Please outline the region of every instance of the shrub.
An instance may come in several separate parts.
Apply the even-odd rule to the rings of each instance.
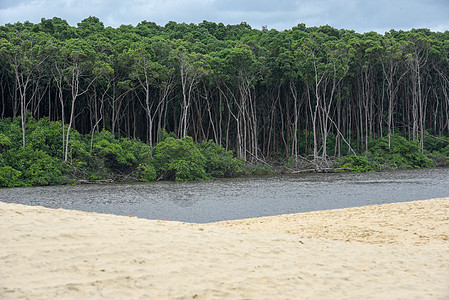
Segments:
[[[45,152],[50,156],[55,157],[62,158],[63,153],[62,144],[63,137],[62,134],[62,123],[58,121],[59,122],[50,122],[48,118],[42,118],[35,124],[30,128],[31,133],[28,134],[28,139],[27,144],[31,146],[32,148],[37,150],[41,150]]]
[[[387,137],[380,138],[371,142],[370,147],[370,152],[372,153],[373,159],[377,161],[381,165],[388,167],[420,168],[434,166],[433,161],[420,152],[419,141],[409,141],[399,134],[396,134],[391,137],[391,145],[389,150],[388,145],[388,141]]]
[[[429,156],[429,157],[433,162],[436,166],[444,166],[448,164],[449,162],[449,158],[448,156],[443,154],[438,151],[432,151]]]
[[[375,168],[374,163],[369,161],[368,157],[364,156],[360,156],[352,155],[351,156],[342,158],[339,159],[337,163],[338,163],[338,167],[341,168],[340,172],[374,172]]]
[[[143,142],[136,138],[134,139],[124,138],[119,141],[121,145],[123,150],[131,154],[131,156],[135,157],[135,161],[132,162],[132,167],[137,167],[139,163],[149,163],[151,158],[150,147],[149,145]]]
[[[264,164],[253,164],[248,166],[248,170],[247,173],[251,175],[264,175],[273,174],[273,170],[271,166]]]
[[[122,142],[116,140],[110,132],[103,130],[98,137],[94,138],[92,150],[92,155],[98,158],[103,161],[105,166],[109,169],[113,171],[118,171],[131,168],[137,166],[138,161],[136,157],[132,151],[132,146],[128,139],[123,139]]]
[[[168,137],[175,138],[176,140],[176,136],[174,132],[168,132],[164,129],[160,129],[158,132],[158,141],[161,142],[168,138]]]
[[[48,155],[48,154],[41,150],[36,150],[26,147],[27,148],[11,149],[5,153],[4,158],[7,165],[21,172],[19,178],[27,185],[47,185],[60,184],[67,181],[63,175],[67,170],[61,161]]]
[[[1,147],[5,150],[5,148],[18,148],[22,146],[22,131],[20,122],[20,118],[10,119],[9,118],[0,122],[0,131],[3,134],[4,138],[2,139],[5,144]]]
[[[425,135],[424,138],[424,148],[429,151],[431,152],[434,151],[439,151],[444,148],[448,145],[449,137],[445,136],[442,137],[438,139],[434,138],[433,137],[429,135]]]
[[[231,151],[226,151],[224,148],[212,141],[204,141],[198,145],[199,150],[205,159],[205,170],[208,176],[215,177],[227,177],[241,175],[244,171],[244,162],[234,157],[233,152]]]
[[[9,187],[24,186],[25,184],[24,182],[20,180],[21,172],[9,166],[3,166],[5,167],[0,167],[0,187]]]
[[[441,150],[440,152],[441,154],[447,156],[445,157],[449,157],[449,145],[448,145],[442,149]]]
[[[154,181],[158,178],[157,177],[156,171],[153,165],[151,164],[140,164],[138,167],[138,177],[139,181],[145,182]]]
[[[1,133],[0,134],[0,151],[4,151],[10,148],[12,143],[9,137]]]
[[[166,139],[157,144],[154,150],[154,164],[158,177],[169,180],[176,180],[180,181],[189,180],[197,180],[206,179],[207,177],[205,170],[205,159],[203,155],[195,145],[191,137],[186,137],[182,139],[176,139],[172,137],[167,137]]]

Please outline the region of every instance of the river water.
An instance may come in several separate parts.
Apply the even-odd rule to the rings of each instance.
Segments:
[[[38,205],[53,208],[63,208],[102,213],[132,216],[150,219],[172,220],[199,223],[321,210],[417,200],[441,197],[449,197],[449,168],[433,168],[431,169],[405,170],[371,173],[298,174],[226,179],[194,182],[165,182],[118,184],[102,184],[0,189],[0,201],[30,205]]]

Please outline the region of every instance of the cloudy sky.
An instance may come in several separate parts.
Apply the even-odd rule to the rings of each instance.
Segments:
[[[360,33],[372,31],[383,33],[392,29],[401,30],[408,30],[412,28],[428,28],[434,31],[444,31],[449,30],[449,0],[274,0],[259,0],[255,1],[233,0],[108,0],[0,0],[0,24],[30,21],[34,23],[39,23],[42,17],[48,19],[56,16],[66,20],[74,27],[79,22],[89,16],[96,16],[107,26],[117,27],[123,24],[129,24],[136,25],[143,20],[152,21],[164,26],[169,21],[192,23],[199,23],[205,20],[227,24],[236,24],[245,21],[254,28],[261,29],[263,25],[279,30],[289,29],[300,23],[305,23],[308,27],[328,24],[336,28],[352,29]]]

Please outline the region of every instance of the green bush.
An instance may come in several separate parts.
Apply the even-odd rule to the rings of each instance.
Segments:
[[[27,144],[31,146],[32,148],[37,150],[41,150],[45,152],[49,155],[53,157],[62,158],[63,154],[63,148],[62,123],[58,121],[50,122],[48,118],[43,118],[29,128],[30,133],[27,134],[28,138]]]
[[[167,137],[166,139],[158,143],[154,149],[154,164],[158,177],[163,179],[170,180],[184,181],[187,180],[197,180],[206,179],[207,177],[205,169],[205,158],[193,142],[192,137],[186,137],[182,139],[176,139],[172,137]]]
[[[124,138],[119,141],[124,151],[130,153],[127,155],[134,157],[136,161],[132,161],[132,167],[137,167],[139,163],[149,163],[151,158],[150,147],[149,145],[143,142],[138,139],[134,139]]]
[[[388,138],[385,137],[377,139],[371,142],[370,147],[370,151],[374,161],[375,160],[379,163],[377,164],[387,167],[419,168],[431,167],[434,166],[433,161],[420,152],[419,141],[409,141],[399,134],[391,135],[391,145],[389,150],[388,147]]]
[[[424,138],[424,148],[428,151],[432,152],[433,151],[439,151],[449,145],[448,143],[449,139],[449,137],[445,136],[442,137],[438,139],[434,138],[429,135],[425,135]]]
[[[264,175],[273,174],[273,169],[271,166],[264,164],[253,164],[249,166],[248,165],[248,169],[247,173],[251,175]]]
[[[83,135],[72,128],[68,146],[68,163],[63,163],[63,127],[60,121],[54,122],[45,117],[36,122],[29,114],[26,136],[26,148],[22,148],[22,135],[20,118],[0,120],[0,167],[5,167],[1,183],[4,186],[31,185],[46,185],[67,182],[69,177],[80,179],[93,180],[131,178],[142,181],[153,181],[158,178],[172,180],[196,180],[214,177],[236,176],[245,173],[244,162],[235,158],[232,153],[210,141],[199,144],[194,144],[192,138],[176,139],[174,134],[161,130],[158,135],[160,142],[154,147],[154,158],[152,158],[149,145],[137,139],[123,138],[119,140],[107,130],[103,130],[98,134]]]
[[[68,181],[63,175],[67,171],[63,163],[59,160],[50,156],[42,150],[36,150],[26,147],[27,148],[11,149],[4,154],[5,163],[12,168],[21,172],[20,176],[18,178],[23,181],[27,185],[51,185],[64,183]]]
[[[11,187],[24,186],[25,184],[21,179],[20,181],[20,177],[22,173],[20,171],[16,170],[9,166],[3,166],[5,167],[0,167],[0,187]]]
[[[121,141],[115,139],[111,133],[105,130],[103,130],[98,136],[94,138],[92,150],[92,155],[102,161],[107,168],[112,171],[120,171],[129,169],[133,167],[137,167],[138,161],[132,150],[132,146],[128,139],[124,139]]]
[[[160,129],[158,132],[158,141],[161,142],[168,138],[168,137],[175,138],[176,140],[176,136],[174,132],[168,132],[164,129]]]
[[[140,164],[138,167],[138,177],[139,181],[145,182],[154,181],[157,179],[157,174],[155,169],[153,165],[151,164]]]
[[[205,170],[208,176],[215,177],[227,177],[236,176],[240,175],[244,173],[244,162],[234,157],[233,152],[231,151],[226,151],[224,148],[212,141],[203,141],[202,143],[198,144],[198,148],[205,159]]]
[[[444,166],[448,164],[449,162],[449,157],[446,155],[445,155],[438,151],[432,151],[428,156],[433,162],[436,166]]]
[[[441,149],[440,153],[443,155],[444,155],[449,158],[449,145],[447,145],[447,146]]]
[[[20,118],[18,118],[12,119],[8,118],[0,122],[0,132],[3,134],[4,138],[3,137],[4,143],[8,143],[7,147],[2,146],[4,151],[5,149],[6,148],[18,148],[22,146],[22,131],[20,122]],[[9,141],[6,140],[8,139]]]
[[[11,141],[9,137],[1,133],[0,134],[0,151],[5,151],[11,147]]]
[[[350,155],[352,156],[340,158],[337,162],[338,163],[337,168],[341,168],[340,172],[374,172],[375,170],[375,164],[369,160],[367,156],[362,156]]]
[[[93,146],[93,154],[96,155],[105,161],[107,166],[112,169],[119,169],[126,166],[130,166],[137,161],[132,153],[123,150],[122,146],[118,143],[110,142],[106,140],[100,140],[95,142]]]

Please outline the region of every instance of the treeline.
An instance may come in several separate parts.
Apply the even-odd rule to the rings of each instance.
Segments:
[[[23,149],[29,142],[27,128],[31,116],[37,120],[46,117],[51,121],[58,121],[61,127],[59,157],[67,162],[74,150],[70,141],[75,129],[82,134],[92,134],[92,140],[106,130],[116,138],[138,138],[148,144],[150,156],[156,155],[153,148],[160,140],[159,132],[166,130],[181,139],[191,136],[194,142],[213,140],[216,144],[233,151],[244,161],[267,161],[275,159],[287,159],[326,162],[330,156],[335,157],[358,154],[368,154],[370,142],[383,137],[389,150],[392,146],[392,137],[399,133],[409,141],[417,141],[420,151],[425,151],[425,137],[449,136],[449,32],[439,33],[424,29],[388,32],[383,35],[373,32],[362,34],[349,30],[340,30],[327,26],[308,28],[302,24],[285,31],[252,29],[248,24],[224,25],[205,21],[199,24],[169,23],[164,26],[144,21],[135,26],[123,25],[118,28],[105,27],[97,17],[89,17],[73,27],[60,18],[42,19],[39,24],[25,23],[8,24],[0,27],[0,119],[20,117]]]

